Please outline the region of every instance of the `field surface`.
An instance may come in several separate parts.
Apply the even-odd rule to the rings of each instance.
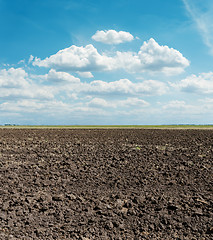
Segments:
[[[213,130],[125,129],[20,129],[2,128],[0,132],[0,240],[63,239],[79,239],[83,240],[96,239],[109,239],[116,240],[129,239],[196,240],[213,239]]]

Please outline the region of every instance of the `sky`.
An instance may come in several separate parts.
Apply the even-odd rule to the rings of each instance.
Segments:
[[[59,125],[134,124],[138,125],[157,124],[212,124],[213,114],[213,0],[207,0],[148,0],[34,0],[0,0],[0,124],[41,125]]]

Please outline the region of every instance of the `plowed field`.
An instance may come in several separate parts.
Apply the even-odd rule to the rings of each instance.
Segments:
[[[182,130],[104,129],[94,130],[48,129],[0,129],[0,240],[57,239],[80,239],[84,240],[95,239],[160,239],[164,240],[171,239],[180,240],[184,239],[195,240],[213,239],[213,130]]]

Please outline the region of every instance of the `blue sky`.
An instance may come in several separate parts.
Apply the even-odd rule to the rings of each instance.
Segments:
[[[118,0],[114,1],[94,0],[38,0],[34,1],[26,0],[0,1],[0,124],[10,123],[19,124],[212,124],[213,115],[213,2],[209,0],[166,0],[162,1],[154,0]]]

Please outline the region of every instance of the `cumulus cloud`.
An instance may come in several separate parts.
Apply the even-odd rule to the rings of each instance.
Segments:
[[[36,58],[35,59],[33,63],[34,66],[45,67],[51,68],[63,71],[79,71],[83,72],[98,71],[105,71],[114,69],[114,65],[115,60],[111,57],[104,55],[99,54],[96,48],[91,44],[88,45],[84,47],[78,47],[74,45],[68,48],[61,50],[55,54],[43,60]]]
[[[116,100],[112,101],[103,99],[104,98],[94,98],[90,101],[89,101],[87,105],[91,107],[100,108],[139,108],[149,106],[149,103],[144,100],[134,97],[128,97],[127,99],[123,100]]]
[[[194,93],[203,94],[212,94],[213,92],[213,72],[208,72],[210,73],[202,73],[199,75],[198,76],[193,74],[184,79],[179,82],[175,83],[170,83],[171,86],[184,92]]]
[[[124,96],[146,96],[161,95],[165,94],[168,90],[168,85],[162,82],[154,80],[146,80],[142,82],[133,82],[128,79],[121,79],[116,81],[108,82],[100,80],[96,80],[89,82],[79,82],[72,84],[61,85],[56,88],[52,88],[52,92],[58,93],[64,91],[66,95],[72,98],[74,95],[76,100],[80,95],[95,97],[104,96],[108,96],[108,97],[112,96],[118,99]]]
[[[12,88],[13,87],[19,88],[28,86],[29,84],[27,80],[25,79],[29,76],[28,75],[22,68],[16,68],[18,69],[12,68],[8,69],[4,69],[0,70],[0,87]]]
[[[49,81],[51,82],[60,83],[64,82],[67,83],[80,83],[80,79],[75,77],[68,73],[64,72],[58,72],[53,69],[51,69],[48,74],[45,75],[44,78]]]
[[[132,73],[139,72],[143,72],[142,65],[141,67],[141,62],[139,58],[137,53],[133,52],[123,52],[117,51],[116,54],[115,58],[116,60],[116,65],[120,68],[128,72],[134,72]]]
[[[107,102],[105,99],[99,98],[93,98],[92,100],[88,102],[88,106],[97,108],[101,107],[101,108],[105,107],[103,108],[108,107],[113,107],[114,109],[115,105],[115,104]]]
[[[142,69],[142,71],[153,71],[162,72],[166,74],[177,74],[183,72],[183,71],[185,67],[189,66],[189,61],[178,51],[174,49],[167,46],[161,46],[152,38],[148,41],[143,43],[143,44],[138,54],[140,61],[140,66]]]
[[[138,107],[136,108],[143,107],[151,105],[146,101],[145,100],[133,97],[130,97],[125,100],[119,101],[119,105],[125,107]]]
[[[77,73],[81,76],[79,77],[88,78],[93,78],[94,77],[92,73],[90,72],[82,72],[78,71]]]
[[[42,86],[42,87],[34,83],[29,77],[25,70],[21,68],[12,68],[8,69],[4,69],[0,70],[0,99],[9,99],[30,98],[49,99],[54,97],[52,92],[51,92],[49,87]]]
[[[69,72],[70,71],[81,72],[82,74],[86,74],[91,77],[91,72],[96,71],[112,71],[116,70],[121,69],[128,72],[137,73],[145,72],[152,73],[163,73],[169,75],[179,74],[179,73],[183,72],[186,67],[189,66],[189,61],[178,51],[174,49],[167,46],[161,46],[152,38],[148,41],[143,43],[138,53],[134,52],[115,52],[114,56],[107,56],[107,54],[102,54],[98,53],[97,49],[91,44],[84,47],[78,47],[74,45],[68,48],[61,50],[55,54],[50,56],[43,60],[37,58],[33,61],[33,65],[36,66],[52,68],[61,71]]]
[[[92,37],[93,40],[107,44],[119,44],[125,42],[129,42],[133,40],[134,38],[129,32],[121,31],[118,32],[114,30],[104,30],[106,31],[100,30],[102,31],[97,31]]]
[[[89,83],[82,83],[80,87],[81,88],[75,89],[78,91],[82,93],[92,94],[97,95],[118,95],[116,96],[123,95],[161,95],[165,93],[168,89],[167,85],[166,84],[159,81],[152,80],[148,80],[138,83],[134,83],[132,82],[128,79],[119,79],[121,80],[111,82],[107,82],[99,80],[96,80]]]
[[[98,96],[102,95],[109,96],[116,96],[117,99],[124,95],[127,96],[134,96],[147,95],[145,96],[161,95],[165,94],[168,90],[168,85],[160,81],[152,80],[146,80],[139,82],[133,82],[128,79],[122,79],[115,81],[111,81],[111,82],[99,80],[94,80],[90,82],[84,81],[84,82],[68,73],[64,72],[57,72],[52,69],[47,74],[43,75],[33,75],[34,79],[42,81],[44,87],[50,87],[50,92],[56,94],[61,94],[63,91],[68,97],[78,99],[79,95],[94,96]],[[60,84],[48,86],[49,84],[46,86],[44,81],[49,81],[49,83],[58,83]]]
[[[161,46],[152,38],[143,43],[138,53],[132,52],[118,52],[116,57],[117,61],[122,68],[130,72],[135,72],[135,73],[139,72],[158,73],[163,73],[167,75],[174,75],[182,73],[186,67],[188,67],[190,63],[180,52],[174,49],[167,46]]]

